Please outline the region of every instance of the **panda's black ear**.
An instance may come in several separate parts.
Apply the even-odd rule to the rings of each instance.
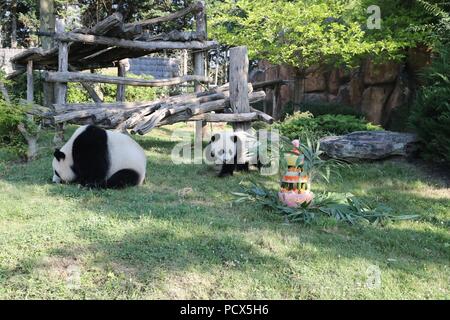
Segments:
[[[61,149],[55,149],[54,156],[59,162],[61,159],[65,159],[65,155],[64,153],[59,150]]]
[[[211,142],[213,142],[217,140],[219,140],[220,136],[220,134],[214,134],[211,138]]]

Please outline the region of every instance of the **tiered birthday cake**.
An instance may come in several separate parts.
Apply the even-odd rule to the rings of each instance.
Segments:
[[[295,207],[305,202],[311,202],[313,198],[313,194],[309,189],[308,177],[303,169],[304,161],[304,157],[299,150],[299,141],[297,140],[292,141],[294,147],[291,152],[287,153],[284,155],[288,168],[281,180],[281,191],[278,193],[280,201],[290,207]]]

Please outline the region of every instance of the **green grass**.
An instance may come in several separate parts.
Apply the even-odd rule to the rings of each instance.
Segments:
[[[385,227],[350,226],[329,220],[319,220],[314,225],[286,224],[281,217],[248,204],[233,206],[230,192],[238,190],[238,183],[251,177],[272,186],[276,185],[275,179],[260,177],[255,173],[238,174],[231,178],[218,179],[210,168],[204,165],[173,165],[170,160],[172,127],[165,127],[138,139],[148,155],[148,170],[146,186],[118,191],[110,190],[89,190],[73,185],[52,185],[50,134],[43,138],[41,157],[29,164],[17,162],[0,154],[0,299],[26,298],[31,299],[143,299],[181,298],[244,299],[250,298],[275,299],[409,299],[450,298],[450,238],[449,234],[450,206],[450,191],[411,164],[395,161],[354,165],[342,172],[343,180],[335,180],[329,185],[316,185],[317,189],[352,193],[370,202],[382,202],[392,207],[397,214],[420,214],[421,221],[404,221],[392,223]],[[381,271],[381,286],[367,286],[373,268]]]

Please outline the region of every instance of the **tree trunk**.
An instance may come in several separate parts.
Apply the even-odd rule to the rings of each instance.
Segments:
[[[12,0],[11,5],[11,48],[17,48],[17,0]]]

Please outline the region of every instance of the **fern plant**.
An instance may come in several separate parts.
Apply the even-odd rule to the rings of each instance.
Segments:
[[[362,224],[383,225],[391,221],[417,219],[419,215],[394,215],[391,208],[382,204],[378,205],[371,205],[350,194],[328,193],[316,194],[312,203],[304,203],[300,206],[296,208],[286,206],[280,202],[276,192],[252,181],[249,185],[241,185],[241,191],[232,193],[236,198],[234,203],[238,204],[247,202],[264,207],[270,211],[281,215],[285,218],[287,222],[299,222],[307,224],[311,224],[321,217],[327,217],[351,224]]]

